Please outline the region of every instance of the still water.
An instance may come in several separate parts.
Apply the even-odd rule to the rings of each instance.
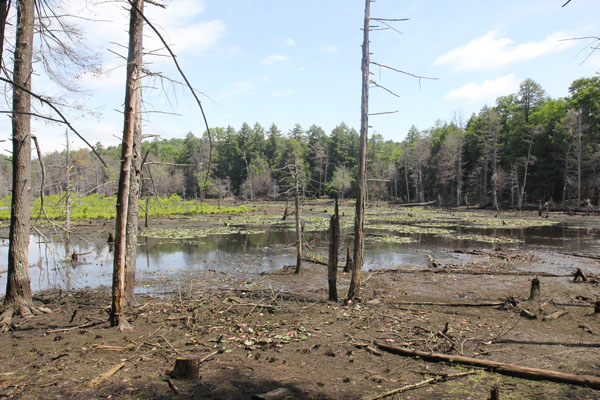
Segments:
[[[215,235],[193,240],[159,239],[140,237],[137,260],[137,277],[144,282],[178,274],[189,276],[195,271],[206,270],[236,274],[254,274],[279,270],[284,266],[295,264],[295,235],[293,231],[274,228],[268,228],[262,233]],[[31,235],[29,258],[32,290],[37,291],[50,288],[73,289],[91,287],[110,286],[112,278],[113,254],[107,243],[96,236],[78,236],[71,239],[69,251],[81,254],[77,263],[65,260],[65,243],[57,236],[48,241],[37,235]],[[411,239],[411,243],[387,243],[367,238],[365,254],[365,269],[404,267],[423,267],[427,265],[427,254],[443,262],[461,262],[451,250],[476,248],[483,249],[493,249],[495,244],[433,235],[433,234],[405,234]],[[450,228],[458,234],[485,235],[515,239],[520,241],[502,246],[524,249],[600,254],[600,227],[587,222],[576,224],[561,223],[557,225],[519,229],[476,229],[458,225]],[[309,253],[326,254],[327,237],[325,232],[311,232],[306,234]],[[2,239],[0,243],[0,291],[6,286],[6,276],[8,249],[8,240]],[[352,239],[348,237],[340,252],[343,259]],[[538,269],[542,270],[552,268],[541,264]],[[146,290],[143,285],[135,290],[141,292]],[[566,272],[555,270],[547,272]]]

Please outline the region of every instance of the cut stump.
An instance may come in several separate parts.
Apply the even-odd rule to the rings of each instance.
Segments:
[[[186,356],[177,357],[175,363],[174,369],[170,375],[174,378],[179,379],[200,379],[200,371],[199,369],[201,361],[201,358],[197,356],[185,355]]]

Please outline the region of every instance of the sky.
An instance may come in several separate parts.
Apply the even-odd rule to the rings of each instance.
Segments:
[[[460,115],[465,121],[485,105],[494,105],[496,97],[518,92],[519,83],[528,78],[538,81],[552,99],[567,96],[570,83],[575,79],[592,76],[600,71],[600,51],[589,56],[590,41],[565,39],[600,35],[598,0],[573,0],[563,8],[565,0],[491,1],[461,0],[379,0],[371,5],[372,18],[409,18],[406,22],[391,23],[395,30],[379,30],[371,33],[372,61],[435,80],[417,79],[372,65],[373,80],[400,96],[396,97],[381,89],[371,88],[370,95],[370,113],[399,111],[393,114],[370,117],[371,133],[377,132],[387,139],[401,141],[413,124],[423,131],[441,120],[449,121]],[[320,126],[328,133],[342,122],[358,130],[360,121],[361,53],[364,0],[169,0],[165,9],[146,4],[146,14],[170,44],[190,82],[200,93],[210,127],[240,127],[244,121],[252,125],[257,122],[267,128],[274,123],[286,134],[298,123],[305,129],[314,124]],[[80,28],[88,51],[98,57],[102,68],[79,74],[74,80],[80,90],[76,93],[67,92],[49,79],[38,62],[34,67],[33,91],[59,100],[73,126],[92,144],[117,145],[122,135],[122,115],[126,64],[121,56],[126,54],[128,14],[126,1],[57,1],[66,13],[82,17],[73,20]],[[186,88],[155,78],[145,78],[144,83],[144,133],[166,139],[183,138],[189,131],[200,137],[204,129],[203,120],[196,104]],[[145,68],[177,81],[182,80],[153,32],[145,27],[144,49],[152,54],[145,57]],[[31,123],[45,153],[66,148],[65,126],[36,119]],[[0,118],[0,147],[5,155],[10,155],[10,119]],[[86,147],[82,141],[71,136],[71,148]],[[4,101],[2,109],[9,109],[10,101]],[[37,108],[51,116],[51,110]]]

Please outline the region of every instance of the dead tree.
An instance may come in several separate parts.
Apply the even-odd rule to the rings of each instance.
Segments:
[[[130,176],[129,203],[127,212],[126,245],[125,264],[126,268],[125,297],[128,304],[135,304],[135,296],[134,296],[135,284],[138,230],[138,215],[141,180],[141,175],[142,159],[141,155],[142,133],[142,89],[143,41],[143,20],[139,13],[132,10],[132,26],[136,39],[136,44],[137,48],[134,52],[134,61],[135,66],[133,88],[134,104],[135,108],[133,112],[133,141],[132,158]],[[143,11],[143,0],[140,6],[140,10]]]
[[[337,293],[337,275],[338,261],[340,238],[340,229],[339,214],[338,199],[336,195],[334,213],[330,220],[329,237],[328,277],[329,300],[337,302],[338,298]]]
[[[297,242],[297,261],[296,265],[295,274],[299,274],[301,272],[302,262],[303,245],[302,240],[302,232],[300,210],[299,198],[300,194],[299,185],[299,169],[298,160],[294,156],[293,175],[295,183],[294,197],[295,213],[295,219]]]
[[[354,231],[355,235],[354,240],[354,262],[352,266],[352,270],[351,281],[346,299],[353,300],[358,297],[360,293],[361,277],[361,271],[364,261],[364,220],[367,182],[366,177],[367,155],[368,123],[368,112],[369,84],[370,80],[369,71],[370,60],[369,43],[370,19],[370,4],[372,0],[365,0],[365,7],[363,29],[362,62],[361,64],[362,78],[360,144],[358,166],[357,189],[355,218]]]
[[[142,52],[140,35],[142,30],[137,28],[137,24],[143,24],[141,17],[144,0],[136,0],[130,11],[130,20],[126,86],[124,112],[124,122],[120,171],[117,198],[117,207],[115,229],[114,266],[113,270],[112,301],[110,319],[111,326],[118,326],[120,330],[127,330],[132,329],[124,315],[126,268],[126,246],[127,224],[130,190],[136,104],[136,78],[141,76],[141,65],[136,62],[142,58],[137,54]]]
[[[35,10],[34,0],[22,0],[17,3],[17,27],[13,69],[13,113],[12,118],[13,174],[9,244],[7,285],[2,314],[0,320],[1,329],[5,329],[11,322],[14,314],[23,315],[29,315],[50,310],[34,306],[32,296],[29,273],[28,254],[30,226],[31,194],[30,190],[31,180],[30,174],[31,170],[31,80]]]

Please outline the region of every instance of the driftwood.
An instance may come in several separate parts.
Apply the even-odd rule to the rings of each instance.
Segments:
[[[87,386],[91,388],[99,386],[102,383],[108,379],[112,376],[122,368],[124,367],[125,363],[126,362],[120,362],[122,363],[116,365],[108,371],[89,382]]]
[[[442,375],[422,381],[418,383],[401,387],[376,396],[369,397],[362,400],[377,400],[396,394],[428,385],[429,384],[450,379],[471,375],[476,374],[478,371],[469,371],[465,372],[447,375]]]
[[[399,302],[393,302],[393,304],[404,305],[409,305],[432,306],[437,306],[460,307],[497,307],[505,305],[507,301],[499,302],[475,303],[467,303],[469,302],[461,303],[456,303],[434,302],[419,302],[401,301]]]
[[[556,382],[588,387],[595,389],[600,389],[600,377],[595,376],[570,374],[548,370],[526,367],[510,364],[461,356],[425,352],[401,347],[390,346],[376,341],[375,345],[381,349],[395,354],[412,357],[418,357],[424,360],[435,362],[444,362],[481,367],[497,373],[521,378],[537,380],[546,380]]]
[[[548,315],[543,317],[542,320],[544,321],[551,320],[555,320],[569,313],[565,310],[561,310]]]

